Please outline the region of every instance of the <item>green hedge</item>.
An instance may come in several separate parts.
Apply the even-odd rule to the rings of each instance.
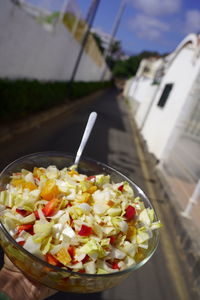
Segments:
[[[105,88],[111,85],[111,82],[75,82],[70,85],[68,82],[40,82],[36,80],[31,81],[25,80],[14,80],[0,79],[0,114],[1,120],[14,118],[15,119],[20,118],[29,114],[43,110],[59,104],[64,102],[68,100],[73,100],[80,98],[98,90]]]

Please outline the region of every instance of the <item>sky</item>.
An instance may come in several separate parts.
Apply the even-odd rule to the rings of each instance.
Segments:
[[[116,35],[116,39],[120,40],[124,51],[129,54],[136,54],[144,50],[155,51],[159,52],[160,54],[172,52],[183,39],[187,35],[190,33],[200,33],[200,0],[124,0],[126,3],[126,7],[121,19],[121,22]],[[100,2],[93,26],[94,27],[103,31],[104,32],[111,34],[122,0],[99,0]],[[71,2],[71,4],[77,2],[83,15],[86,16],[89,7],[93,0],[26,0],[35,4],[37,4],[56,10],[61,9],[64,3]]]
[[[172,52],[186,35],[193,32],[195,33],[200,32],[200,0],[127,0],[126,5],[116,37],[121,41],[123,49],[129,53],[138,53],[144,50],[156,51],[162,54]],[[121,2],[121,0],[101,0],[95,19],[93,27],[100,29],[105,32],[111,33]],[[77,0],[82,12],[86,14],[88,8],[92,0]]]

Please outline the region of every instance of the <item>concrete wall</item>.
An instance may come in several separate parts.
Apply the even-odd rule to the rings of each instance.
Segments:
[[[189,93],[197,75],[200,68],[200,61],[199,57],[195,64],[194,61],[194,50],[190,44],[183,48],[178,54],[170,66],[165,75],[160,86],[155,98],[147,119],[145,123],[143,128],[142,133],[144,137],[147,142],[150,152],[154,153],[158,159],[162,159],[167,151],[168,145],[170,145],[174,130],[182,113],[184,113],[184,108],[188,98]],[[164,88],[167,83],[173,83],[174,85],[170,95],[164,107],[156,106],[159,100]]]
[[[158,85],[152,85],[152,79],[146,79],[143,85],[143,88],[140,88],[142,96],[139,108],[136,113],[135,118],[138,128],[142,128],[145,122],[146,118],[148,114],[149,109],[150,109],[156,93],[158,89]]]
[[[35,19],[28,14],[9,0],[0,0],[0,78],[23,78],[43,80],[54,80],[58,81],[63,80],[69,80],[81,45],[76,41],[64,25],[60,24],[57,25],[54,32],[49,32],[42,27],[42,25],[38,24]],[[90,81],[99,81],[105,66],[103,63],[101,67],[88,55],[84,53],[75,80]],[[109,78],[110,74],[107,74],[107,79]]]

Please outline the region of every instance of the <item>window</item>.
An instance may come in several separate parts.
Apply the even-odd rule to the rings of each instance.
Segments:
[[[157,105],[160,107],[164,107],[166,103],[172,89],[173,85],[171,82],[170,84],[166,84],[163,91],[161,96],[159,100]]]

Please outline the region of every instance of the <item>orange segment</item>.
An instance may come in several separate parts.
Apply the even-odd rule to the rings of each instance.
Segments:
[[[115,204],[112,200],[109,200],[107,204],[111,207]]]
[[[69,253],[65,248],[62,248],[57,252],[56,257],[58,261],[65,265],[69,263],[71,261],[71,257]]]
[[[36,178],[40,179],[40,177],[43,173],[44,175],[45,170],[40,168],[34,167],[33,172],[33,176]]]
[[[73,170],[68,171],[68,173],[70,176],[77,175],[78,175],[78,172],[72,169]]]
[[[12,185],[16,187],[20,187],[20,186],[24,189],[28,189],[32,191],[32,190],[37,189],[37,187],[34,183],[30,182],[27,182],[23,179],[13,179],[11,182]]]
[[[59,262],[52,254],[48,253],[45,255],[45,257],[48,263],[54,265],[54,266],[58,266],[59,264]]]
[[[16,187],[23,186],[24,180],[22,179],[12,179],[11,184]]]
[[[50,200],[57,197],[57,196],[59,192],[59,190],[55,182],[56,181],[52,179],[48,179],[50,180],[47,180],[41,191],[41,197],[46,200]]]
[[[97,186],[92,186],[88,189],[88,193],[92,194],[97,190]]]
[[[31,182],[25,182],[23,185],[23,187],[28,189],[32,191],[32,190],[37,189],[37,186]]]
[[[91,196],[91,194],[86,192],[85,191],[82,195],[82,202],[87,203],[89,200]]]

